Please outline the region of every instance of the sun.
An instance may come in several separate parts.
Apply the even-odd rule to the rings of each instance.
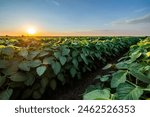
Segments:
[[[37,34],[36,33],[36,29],[32,27],[31,27],[27,29],[27,33],[31,35]]]

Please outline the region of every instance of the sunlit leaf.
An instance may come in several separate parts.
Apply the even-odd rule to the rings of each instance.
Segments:
[[[47,68],[45,67],[47,66],[39,66],[41,67],[37,67],[36,70],[36,71],[39,76],[43,75]]]

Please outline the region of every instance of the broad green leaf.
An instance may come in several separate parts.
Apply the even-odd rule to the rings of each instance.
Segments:
[[[112,64],[107,64],[106,66],[101,69],[106,70],[112,67]]]
[[[0,100],[9,100],[11,96],[13,93],[13,89],[7,89],[1,92],[0,93]]]
[[[113,75],[111,82],[111,88],[115,88],[120,84],[125,82],[126,80],[127,71],[123,70],[118,70],[120,71],[115,72]]]
[[[64,65],[67,61],[66,57],[60,56],[59,58],[61,65]]]
[[[138,100],[141,96],[143,93],[143,91],[140,87],[136,86],[136,87],[127,83],[123,83],[119,85],[116,90],[118,99],[123,100]]]
[[[33,68],[40,66],[42,64],[41,60],[37,59],[37,60],[30,61],[30,62],[29,66]]]
[[[9,62],[6,60],[1,60],[0,58],[0,68],[7,68],[9,66]]]
[[[42,88],[46,88],[49,82],[49,79],[45,77],[43,78],[42,78],[40,83],[41,83]]]
[[[19,53],[18,54],[23,57],[26,58],[27,58],[28,54],[28,50],[26,49],[21,49]]]
[[[13,56],[15,51],[14,52],[14,48],[10,47],[6,47],[2,49],[2,54],[4,54],[9,56]]]
[[[77,56],[78,56],[78,54],[77,50],[75,50],[72,52],[72,56],[73,58]]]
[[[130,55],[132,56],[130,56],[132,61],[134,61],[142,55],[143,54],[139,51],[141,50],[139,50],[135,51],[135,52]]]
[[[60,74],[58,74],[57,78],[59,78],[57,79],[63,83],[61,84],[65,84],[66,81],[63,74],[61,72]]]
[[[84,54],[80,54],[80,55],[84,62],[88,65],[88,62]]]
[[[30,51],[28,54],[28,59],[32,60],[33,59],[41,52],[38,50],[35,51]]]
[[[126,62],[120,62],[116,64],[116,68],[119,69],[128,69],[129,68],[129,64]]]
[[[149,78],[141,72],[139,71],[134,70],[130,70],[130,74],[139,80],[145,83],[150,84],[150,78]]]
[[[75,68],[78,69],[78,62],[76,58],[73,58],[72,62]]]
[[[23,82],[27,80],[27,78],[26,74],[21,72],[18,72],[10,76],[10,79],[15,82]]]
[[[19,65],[18,67],[22,70],[25,71],[30,71],[30,66],[28,65],[30,65],[29,61],[22,61]]]
[[[43,59],[43,64],[47,64],[45,65],[49,64],[52,64],[54,61],[55,60],[51,57],[47,57]]]
[[[27,86],[32,86],[35,80],[35,77],[30,73],[26,73],[27,77],[27,80],[23,83]]]
[[[60,72],[61,68],[61,64],[60,63],[56,61],[56,63],[55,61],[52,65],[52,68],[54,72],[56,75]]]
[[[62,50],[62,55],[64,56],[69,54],[70,53],[70,49],[64,48]]]
[[[75,68],[73,66],[70,70],[70,73],[72,77],[76,77],[75,76],[77,72]]]
[[[0,76],[0,87],[5,83],[6,79],[6,77],[2,76]]]
[[[98,90],[99,89],[92,91],[84,95],[83,98],[85,100],[106,100],[110,99],[110,91],[108,89]]]
[[[58,59],[61,57],[61,53],[58,51],[56,52],[54,52],[54,56]]]
[[[6,75],[10,75],[15,74],[18,70],[19,69],[18,66],[19,62],[17,61],[12,61],[14,62],[11,61],[9,66],[1,71]]]
[[[54,91],[56,88],[57,84],[55,79],[54,79],[50,81],[50,86]]]
[[[108,80],[110,76],[111,75],[105,75],[101,77],[100,80],[101,82],[105,82],[108,81]]]
[[[45,72],[47,68],[45,67],[47,66],[39,66],[41,67],[37,67],[36,70],[37,74],[40,76],[42,76]]]
[[[43,57],[49,54],[49,52],[43,51],[42,50],[38,56],[41,57]]]

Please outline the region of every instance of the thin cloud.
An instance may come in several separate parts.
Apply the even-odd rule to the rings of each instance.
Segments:
[[[149,9],[149,7],[143,7],[145,8],[138,9],[133,12],[135,13],[140,13],[145,11]]]
[[[147,15],[140,17],[132,19],[125,20],[112,22],[112,24],[141,24],[145,23],[143,24],[150,23],[150,14],[147,14]]]
[[[136,30],[123,30],[125,29],[120,30],[110,29],[112,30],[108,29],[109,30],[106,29],[104,30],[98,30],[84,31],[76,32],[68,33],[70,32],[66,33],[62,33],[65,35],[76,36],[143,36],[148,35],[149,36],[150,35],[149,31],[145,32],[146,31]]]

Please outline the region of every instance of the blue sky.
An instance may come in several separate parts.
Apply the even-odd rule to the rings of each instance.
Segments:
[[[0,35],[4,35],[9,34],[16,35],[25,34],[26,28],[30,26],[36,27],[36,28],[40,35],[150,35],[150,0],[0,0]]]

